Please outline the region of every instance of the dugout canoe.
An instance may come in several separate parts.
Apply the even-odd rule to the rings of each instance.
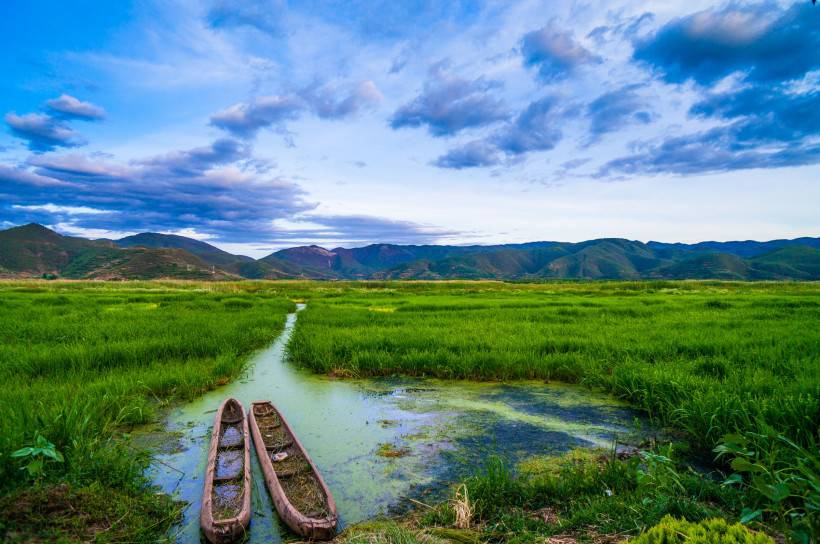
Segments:
[[[258,401],[252,403],[249,416],[251,431],[258,458],[262,467],[268,489],[279,516],[291,530],[300,536],[315,540],[325,540],[333,538],[337,532],[338,516],[333,497],[309,456],[282,415],[270,401]]]
[[[215,544],[231,542],[240,538],[246,533],[251,517],[251,480],[250,441],[248,421],[242,404],[234,398],[227,398],[220,406],[216,413],[207,462],[200,517],[201,527],[208,541]]]

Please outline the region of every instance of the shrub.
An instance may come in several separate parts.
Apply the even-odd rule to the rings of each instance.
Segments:
[[[671,516],[666,516],[659,523],[642,534],[632,541],[633,544],[742,544],[774,544],[773,539],[762,533],[752,531],[739,523],[729,525],[723,518],[714,518],[695,523],[677,519]]]

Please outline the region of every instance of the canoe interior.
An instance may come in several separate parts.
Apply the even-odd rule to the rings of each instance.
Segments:
[[[253,413],[264,443],[266,451],[283,491],[294,508],[307,518],[325,518],[336,515],[329,503],[327,496],[311,465],[282,421],[278,413],[271,405],[253,403]]]
[[[243,507],[245,465],[245,437],[243,423],[242,407],[238,403],[229,401],[222,412],[221,423],[219,431],[219,439],[214,467],[214,476],[212,492],[212,514],[215,521],[233,518],[239,515]]]

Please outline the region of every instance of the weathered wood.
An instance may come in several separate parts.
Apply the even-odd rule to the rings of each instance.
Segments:
[[[251,482],[250,441],[248,421],[241,403],[235,399],[229,397],[220,406],[216,414],[206,467],[205,481],[200,516],[201,527],[208,541],[215,544],[227,543],[238,539],[244,535],[250,522],[251,512]],[[213,501],[214,484],[236,481],[237,485],[241,485],[241,507],[236,515],[226,518],[215,517]],[[220,451],[226,452],[242,448],[242,470],[234,477],[215,477],[217,459]],[[223,426],[242,423],[242,444],[233,443],[221,445]]]
[[[282,415],[270,401],[258,401],[252,403],[249,415],[251,431],[255,447],[265,478],[267,487],[280,518],[298,535],[315,540],[327,540],[333,538],[337,532],[338,518],[336,506],[333,498],[323,479],[305,450]],[[291,501],[297,497],[289,497],[286,493],[271,457],[271,453],[265,442],[257,420],[257,415],[275,413],[281,422],[282,430],[287,435],[286,446],[282,450],[288,449],[291,456],[301,456],[308,465],[308,470],[297,469],[281,473],[283,481],[290,480],[294,475],[310,472],[321,490],[324,512],[301,512]],[[274,426],[267,429],[279,428]]]

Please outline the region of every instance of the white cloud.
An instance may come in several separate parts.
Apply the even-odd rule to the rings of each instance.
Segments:
[[[83,206],[71,206],[57,205],[52,203],[48,203],[43,205],[12,205],[13,209],[28,211],[42,211],[59,215],[89,215],[117,213],[110,211]]]

